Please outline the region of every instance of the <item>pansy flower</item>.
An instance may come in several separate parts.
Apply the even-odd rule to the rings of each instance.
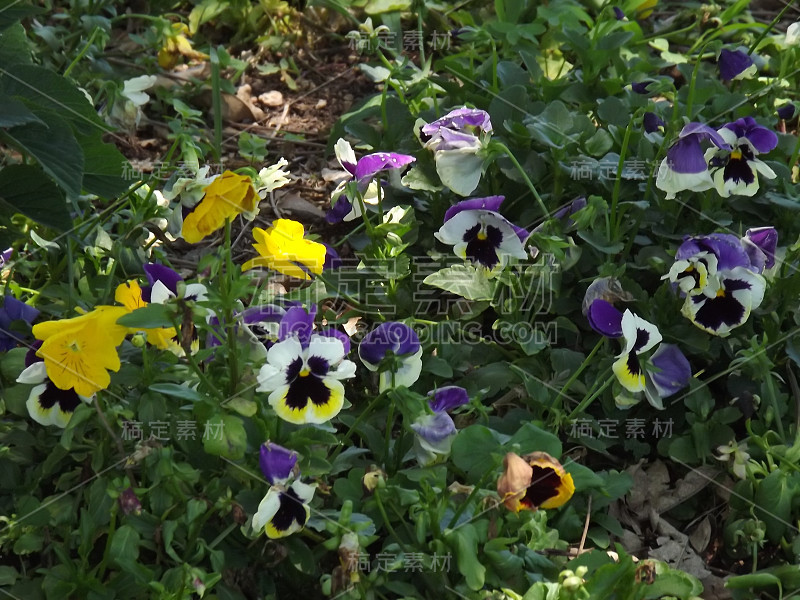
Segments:
[[[292,534],[303,529],[309,518],[310,514],[309,504],[313,498],[315,490],[315,485],[305,483],[298,479],[287,487],[279,486],[272,486],[259,504],[257,511],[252,520],[252,526],[254,530],[259,532],[263,531],[270,539],[278,539]]]
[[[735,50],[721,49],[718,62],[720,77],[723,81],[751,78],[756,74],[757,68],[749,54],[742,50]]]
[[[606,300],[599,297],[593,300],[587,309],[587,316],[593,329],[605,337],[614,338],[622,338],[623,344],[622,352],[614,363],[612,369],[621,385],[627,390],[634,393],[643,392],[650,403],[657,408],[663,408],[662,399],[672,395],[687,385],[691,376],[691,368],[687,359],[676,345],[661,343],[648,361],[643,360],[642,355],[654,348],[661,342],[662,337],[656,326],[641,318],[628,310],[622,313]],[[626,403],[618,397],[617,402],[621,407]]]
[[[436,169],[443,184],[459,195],[468,197],[477,187],[481,177],[484,158],[484,150],[492,131],[492,125],[487,111],[463,107],[452,111],[443,117],[422,127],[420,133],[426,148],[433,151]]]
[[[446,211],[443,226],[433,235],[442,243],[453,246],[454,253],[459,257],[471,260],[475,264],[491,269],[500,268],[508,264],[510,258],[523,259],[528,257],[523,244],[530,234],[527,230],[516,226],[503,217],[498,211],[504,199],[503,195],[465,200],[451,207]]]
[[[196,243],[223,227],[226,221],[242,213],[253,213],[259,200],[251,178],[231,171],[225,171],[222,175],[214,179],[204,190],[204,197],[184,215],[183,220],[182,237],[189,243]]]
[[[79,396],[73,388],[59,389],[48,376],[45,364],[42,359],[35,356],[34,352],[29,352],[26,358],[26,367],[18,377],[16,382],[35,386],[30,391],[26,406],[32,419],[43,425],[54,425],[61,428],[65,428],[74,412],[81,402],[91,403],[93,397]]]
[[[760,274],[764,268],[774,265],[774,255],[777,244],[777,233],[774,228],[767,227],[748,230],[743,238],[738,238],[734,235],[717,233],[704,236],[687,237],[676,252],[676,260],[669,272],[661,279],[668,279],[677,286],[686,297],[681,313],[701,329],[716,335],[727,336],[731,330],[745,322],[753,309],[757,308],[763,300],[766,282]]]
[[[656,326],[626,309],[621,320],[621,326],[624,345],[621,353],[611,368],[624,388],[632,392],[644,391],[646,382],[644,369],[638,356],[652,349],[661,341],[662,337]]]
[[[469,398],[465,389],[457,386],[446,386],[428,393],[434,397],[429,402],[429,406],[433,413],[420,416],[410,426],[415,433],[414,446],[412,451],[421,467],[429,466],[442,460],[450,454],[452,443],[457,433],[456,426],[448,412],[469,402]]]
[[[780,120],[788,121],[794,117],[796,110],[795,105],[792,103],[788,103],[783,105],[776,109],[776,112]]]
[[[643,118],[643,128],[646,133],[654,133],[658,132],[660,128],[666,127],[666,123],[655,113],[649,111],[644,113]]]
[[[565,504],[574,495],[575,487],[572,477],[555,458],[544,452],[534,452],[521,457],[514,453],[507,453],[503,461],[503,473],[497,483],[498,494],[507,509],[516,512],[523,510],[535,511],[541,508],[548,509],[557,508]]]
[[[89,397],[110,385],[110,376],[108,371],[118,371],[121,365],[117,350],[128,332],[127,328],[116,323],[119,318],[128,313],[126,307],[98,306],[93,311],[77,317],[39,323],[33,327],[33,336],[44,342],[36,354],[43,359],[48,376],[55,386],[62,390],[73,389],[80,396]]]
[[[279,341],[268,350],[266,363],[258,372],[259,392],[270,392],[268,401],[280,418],[294,424],[323,423],[335,417],[340,411],[344,402],[344,387],[340,380],[354,377],[356,364],[344,358],[349,349],[349,341],[345,335],[332,330],[313,334],[313,323],[316,307],[310,313],[299,307],[288,309],[280,324]]]
[[[16,322],[25,322],[29,327],[39,314],[37,309],[7,294],[0,310],[0,351],[7,351],[17,346],[19,339],[19,335],[14,330],[13,324]]]
[[[698,327],[710,333],[723,337],[727,336],[731,330],[743,324],[749,317],[751,311],[759,306],[763,299],[766,283],[762,276],[744,267],[737,267],[731,270],[721,271],[711,278],[703,293],[687,296],[681,312]]]
[[[363,364],[371,371],[379,371],[379,392],[398,386],[410,387],[419,378],[422,367],[422,349],[418,336],[411,327],[399,322],[387,322],[382,324],[365,336],[359,345],[359,356]]]
[[[724,139],[728,148],[721,147],[718,149],[710,148],[705,155],[714,184],[721,197],[728,197],[732,194],[752,196],[759,190],[758,173],[771,180],[777,176],[772,169],[756,157],[760,154],[769,152],[777,146],[778,138],[774,132],[758,124],[752,117],[745,117],[727,124],[718,130],[719,135]]]
[[[666,199],[673,199],[676,193],[684,190],[699,191],[704,191],[713,187],[714,183],[711,177],[701,143],[706,140],[711,141],[716,147],[728,150],[732,147],[722,135],[710,127],[701,123],[691,122],[684,126],[679,134],[678,139],[667,151],[667,155],[660,165],[656,180],[656,186],[666,192]]]
[[[390,152],[380,152],[367,155],[358,160],[349,142],[340,138],[334,146],[335,156],[344,170],[344,176],[332,193],[331,198],[331,209],[326,216],[326,220],[330,223],[353,220],[361,216],[361,207],[356,198],[349,197],[347,191],[348,182],[356,180],[358,192],[365,203],[373,205],[377,204],[380,191],[379,182],[373,178],[381,171],[399,171],[416,160],[413,156]]]
[[[257,227],[253,229],[253,235],[255,239],[254,249],[258,252],[259,256],[248,261],[242,266],[242,270],[248,270],[257,267],[265,267],[289,276],[307,280],[311,278],[310,273],[321,274],[324,265],[327,251],[325,245],[304,238],[304,228],[301,223],[288,219],[278,219],[273,222],[272,226],[265,230]]]

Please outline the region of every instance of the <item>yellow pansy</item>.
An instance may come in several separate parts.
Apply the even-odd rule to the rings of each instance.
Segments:
[[[226,219],[230,219],[242,213],[251,213],[255,211],[259,198],[254,188],[250,177],[238,174],[231,171],[225,171],[222,175],[213,180],[204,190],[204,196],[183,220],[182,236],[188,243],[196,243],[224,226]]]
[[[242,268],[246,270],[259,266],[268,268],[290,276],[302,279],[310,279],[308,272],[320,274],[325,261],[326,249],[323,244],[304,239],[304,229],[301,223],[287,219],[276,219],[268,230],[254,228],[253,234],[256,241],[254,247],[260,256],[245,263]]]
[[[36,354],[43,358],[48,376],[55,386],[62,390],[73,389],[80,396],[88,397],[100,390],[107,388],[110,383],[110,376],[107,370],[118,371],[120,367],[120,361],[116,349],[128,332],[127,328],[116,324],[117,319],[129,312],[126,307],[100,306],[94,310],[78,317],[36,324],[33,328],[34,337],[44,342]]]

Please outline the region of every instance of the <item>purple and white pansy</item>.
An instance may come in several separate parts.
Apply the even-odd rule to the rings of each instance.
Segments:
[[[673,199],[677,192],[688,190],[695,191],[704,191],[712,188],[714,184],[708,169],[701,143],[707,140],[717,147],[730,150],[730,145],[719,133],[710,127],[701,123],[692,122],[685,125],[679,134],[678,139],[669,149],[659,168],[656,180],[656,186],[667,193],[665,199]]]
[[[382,324],[365,336],[359,345],[359,356],[363,364],[370,370],[379,372],[379,392],[399,386],[409,387],[415,383],[419,377],[422,369],[422,348],[418,336],[411,327],[399,322],[387,322]]]
[[[350,349],[349,339],[344,333],[331,329],[314,332],[315,305],[310,312],[301,307],[289,308],[279,323],[278,342],[271,346],[267,353],[267,362],[258,372],[259,392],[270,392],[268,401],[280,418],[295,424],[320,424],[330,420],[340,412],[344,403],[344,387],[340,380],[355,377],[356,364],[344,358]]]
[[[149,284],[141,287],[142,293],[142,298],[145,302],[163,304],[174,298],[180,298],[188,300],[202,301],[206,299],[207,289],[203,284],[196,283],[192,284],[186,284],[181,276],[174,270],[161,264],[150,263],[142,265]]]
[[[491,136],[492,126],[488,113],[482,110],[463,107],[452,111],[443,117],[423,126],[420,131],[420,136],[426,148],[434,152],[434,159],[437,172],[443,184],[459,195],[468,196],[476,189],[480,181],[484,159],[484,150]]]
[[[710,148],[706,153],[705,158],[716,189],[722,197],[729,197],[732,193],[751,197],[759,190],[758,174],[773,180],[777,174],[756,156],[767,153],[777,147],[778,139],[774,132],[760,125],[751,117],[744,117],[723,126],[718,132],[731,150]]]
[[[438,463],[450,454],[452,443],[457,433],[456,426],[448,412],[468,403],[469,397],[466,390],[458,386],[446,386],[430,392],[428,396],[433,396],[429,401],[429,407],[434,412],[425,414],[417,418],[409,427],[416,433],[412,451],[419,465],[424,467]]]
[[[688,123],[681,131],[676,142],[668,149],[667,156],[661,164],[657,175],[656,186],[667,193],[665,198],[672,199],[679,192],[687,190],[694,191],[704,191],[714,187],[723,198],[734,194],[753,196],[759,189],[758,173],[771,180],[776,177],[774,171],[757,157],[761,154],[768,153],[777,146],[778,138],[774,132],[760,125],[751,117],[745,117],[726,124],[716,131],[701,123]],[[701,142],[709,140],[713,145],[704,151]]]
[[[644,393],[651,405],[659,409],[663,408],[662,399],[671,396],[687,385],[691,376],[691,368],[686,358],[677,346],[661,342],[662,336],[657,327],[627,309],[622,313],[609,302],[601,298],[596,298],[589,306],[587,316],[593,329],[605,337],[614,338],[622,338],[623,344],[622,351],[613,364],[612,369],[621,385],[630,393]],[[636,398],[628,398],[619,395],[616,399],[618,406],[624,407],[636,402]],[[642,355],[656,348],[648,360]]]
[[[766,281],[761,273],[775,264],[775,254],[777,246],[777,232],[772,226],[746,230],[745,237],[739,238],[732,234],[717,233],[704,236],[687,237],[676,252],[675,262],[664,278],[675,284],[685,298],[682,313],[698,327],[710,333],[724,337],[747,320],[752,310],[760,305],[764,296]]]
[[[499,213],[499,208],[504,199],[503,195],[465,200],[451,207],[446,211],[443,226],[433,235],[442,243],[453,246],[455,254],[461,258],[468,259],[477,265],[491,269],[503,267],[508,264],[510,258],[523,259],[528,257],[523,244],[530,235],[528,231],[511,223]]]
[[[413,156],[389,152],[380,152],[367,155],[357,160],[354,151],[349,143],[343,139],[339,139],[334,147],[336,157],[345,172],[344,176],[332,193],[331,198],[331,209],[326,216],[326,220],[330,223],[353,220],[361,216],[361,209],[360,202],[355,198],[348,197],[347,186],[354,179],[357,183],[358,192],[365,203],[373,205],[377,204],[380,191],[380,183],[373,177],[378,173],[384,171],[401,170],[416,160]]]

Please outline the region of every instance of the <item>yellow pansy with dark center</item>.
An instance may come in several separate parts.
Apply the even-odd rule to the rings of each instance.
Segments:
[[[544,452],[534,452],[521,457],[514,453],[508,453],[503,461],[504,472],[498,481],[497,488],[504,505],[510,510],[515,511],[557,508],[566,503],[574,494],[575,488],[571,475],[567,473],[556,459]]]

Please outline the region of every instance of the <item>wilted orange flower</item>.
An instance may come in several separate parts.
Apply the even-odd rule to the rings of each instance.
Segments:
[[[556,459],[544,452],[534,452],[521,457],[514,453],[508,453],[503,460],[504,471],[497,483],[498,492],[506,508],[513,511],[557,508],[566,503],[572,496],[575,490],[574,484],[571,476]]]

